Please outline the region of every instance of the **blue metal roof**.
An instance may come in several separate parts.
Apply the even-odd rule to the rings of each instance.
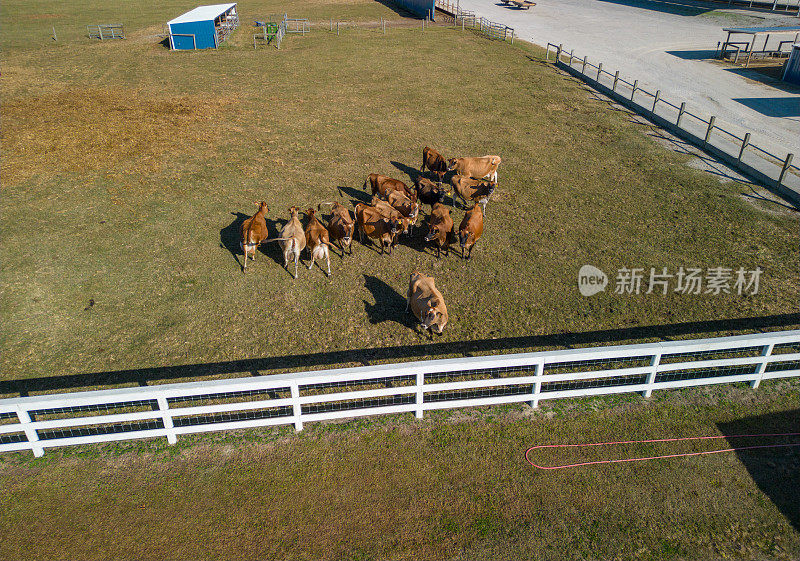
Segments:
[[[203,6],[199,6],[190,11],[183,14],[169,21],[167,25],[182,23],[213,20],[223,14],[230,9],[236,6],[236,3],[229,3],[225,4],[220,4]]]

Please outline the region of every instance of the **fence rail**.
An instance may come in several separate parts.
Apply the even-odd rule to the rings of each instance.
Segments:
[[[307,422],[396,413],[414,413],[419,419],[430,410],[526,402],[535,408],[541,400],[635,392],[648,396],[655,390],[746,381],[756,388],[762,380],[800,376],[800,330],[708,339],[429,361],[224,380],[36,396],[0,400],[0,452],[30,450],[40,457],[46,448],[161,436],[174,444],[179,435],[226,430],[292,424],[299,432]]]
[[[450,0],[435,0],[435,8],[451,16],[454,24],[463,28],[469,28],[474,29],[492,38],[499,39],[504,41],[510,38],[512,45],[514,40],[514,29],[501,23],[494,22],[482,17],[476,17],[474,12],[460,9],[460,3],[455,3]]]
[[[705,149],[713,149],[731,165],[750,175],[761,175],[796,205],[800,205],[800,168],[792,163],[795,154],[789,153],[783,156],[772,153],[753,143],[749,132],[740,136],[722,127],[715,116],[705,118],[687,110],[685,101],[677,105],[666,100],[659,90],[652,93],[638,86],[638,79],[632,83],[620,77],[618,71],[613,73],[604,68],[602,63],[592,64],[585,55],[582,59],[575,56],[574,51],[567,52],[562,46],[548,43],[546,49],[546,61],[550,62],[551,52],[555,53],[555,63],[608,90],[629,106],[641,113],[663,119],[669,125],[701,141],[700,145]]]

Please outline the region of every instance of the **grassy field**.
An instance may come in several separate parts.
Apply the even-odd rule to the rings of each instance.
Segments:
[[[163,23],[193,6],[178,2],[68,3],[5,1],[0,8],[2,34],[2,134],[0,394],[269,372],[282,369],[483,352],[757,329],[770,321],[724,321],[797,312],[798,217],[743,197],[744,186],[719,182],[645,136],[643,127],[542,62],[541,50],[439,26],[425,30],[384,4],[365,0],[241,1],[242,29],[218,52],[171,53],[162,44]],[[796,428],[798,382],[779,382],[754,390],[738,386],[659,394],[650,402],[631,396],[545,404],[539,411],[515,407],[311,426],[298,436],[287,430],[242,432],[183,439],[173,448],[159,441],[49,451],[41,460],[17,453],[0,456],[0,558],[337,558],[796,559],[800,550],[797,454],[729,455],[543,475],[524,463],[524,450],[535,443],[758,432]],[[468,263],[453,255],[438,260],[418,235],[401,243],[390,258],[357,243],[352,257],[333,257],[330,279],[317,267],[292,280],[276,247],[266,246],[243,275],[236,226],[265,199],[271,232],[278,232],[292,204],[306,208],[326,200],[363,201],[363,180],[372,171],[408,180],[417,174],[424,144],[450,155],[501,154],[500,185],[488,207],[486,231]],[[613,278],[620,267],[764,269],[757,295],[601,294],[585,299],[577,290],[578,269],[592,263]],[[408,276],[415,268],[434,275],[451,313],[444,335],[430,343],[404,312]],[[249,22],[278,11],[324,23],[330,17],[360,22],[337,38],[319,26],[307,37],[288,36],[281,50],[252,48]],[[82,37],[87,23],[124,22],[128,40],[99,43]],[[385,37],[373,25],[382,17],[392,22]]]
[[[10,380],[359,349],[377,349],[426,344],[403,311],[408,274],[416,268],[435,276],[450,310],[450,323],[439,342],[465,342],[464,351],[481,351],[468,341],[759,316],[797,311],[797,218],[755,206],[741,197],[742,188],[685,167],[683,158],[646,139],[639,127],[542,63],[539,50],[492,41],[453,29],[391,28],[386,37],[374,29],[350,29],[339,38],[319,28],[306,37],[290,36],[281,50],[250,48],[249,21],[278,10],[320,21],[337,14],[364,22],[401,16],[382,4],[365,2],[294,4],[244,2],[239,5],[243,27],[228,45],[215,52],[170,53],[157,38],[164,22],[184,8],[172,1],[150,11],[130,2],[121,14],[106,8],[85,16],[86,4],[10,2],[3,5],[3,80],[2,315],[0,377]],[[391,257],[379,257],[373,247],[357,246],[353,258],[334,258],[330,280],[318,269],[302,271],[297,282],[284,270],[277,246],[266,246],[247,275],[241,273],[236,225],[263,199],[270,205],[269,224],[275,232],[292,204],[305,207],[336,198],[348,201],[364,198],[363,180],[373,170],[407,180],[418,172],[423,145],[435,146],[446,155],[500,154],[504,158],[497,195],[488,208],[486,233],[467,264],[454,256],[437,260],[418,236],[403,243]],[[758,295],[616,295],[610,290],[588,299],[577,293],[577,270],[590,262],[614,277],[618,268],[764,268]],[[84,23],[108,20],[125,22],[128,40],[102,43],[80,37]],[[48,38],[55,24],[60,41]]]
[[[766,384],[756,392],[745,386],[656,393],[650,401],[633,396],[542,403],[540,410],[517,407],[438,412],[417,422],[411,415],[333,424],[312,424],[296,437],[283,430],[260,430],[181,439],[175,447],[160,440],[55,450],[36,460],[28,453],[0,455],[0,558],[9,559],[634,559],[661,561],[673,559],[797,560],[800,550],[800,455],[795,447],[549,471],[536,470],[525,462],[525,449],[536,444],[795,431],[800,423],[797,395],[800,385],[795,381]],[[632,445],[603,450],[605,456],[539,452],[534,458],[547,465],[591,459],[638,457],[787,441],[730,439],[700,444]]]

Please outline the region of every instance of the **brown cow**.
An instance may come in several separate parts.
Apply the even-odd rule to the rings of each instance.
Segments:
[[[388,203],[405,217],[408,218],[411,226],[415,225],[419,212],[419,203],[411,199],[404,194],[398,191],[389,192]]]
[[[410,197],[412,192],[416,197],[416,193],[412,190],[402,181],[378,174],[374,173],[370,174],[365,182],[364,186],[365,190],[369,184],[373,195],[378,194],[384,199],[388,197],[389,192],[398,190],[403,192]]]
[[[437,175],[439,179],[438,183],[441,184],[443,177],[448,170],[447,162],[439,152],[427,146],[423,147],[423,158],[421,170],[424,173],[426,167]]]
[[[466,259],[470,259],[473,246],[480,238],[483,232],[484,227],[483,214],[477,203],[471,209],[467,211],[460,225],[458,233],[459,241],[461,247],[462,259],[464,256],[465,249],[468,251]]]
[[[391,254],[391,249],[396,237],[400,230],[400,223],[395,219],[387,218],[381,215],[379,211],[373,207],[368,206],[362,203],[358,203],[355,208],[356,218],[360,238],[363,242],[363,235],[366,234],[368,238],[373,238],[380,241],[382,255],[384,253],[384,249],[388,244],[388,253]]]
[[[467,158],[453,158],[447,161],[447,167],[448,171],[454,170],[457,174],[478,179],[487,178],[491,180],[496,184],[498,183],[497,170],[502,161],[500,157],[495,155]]]
[[[453,232],[454,224],[450,214],[449,208],[439,202],[432,207],[429,223],[429,233],[425,238],[425,242],[436,241],[437,247],[437,258],[439,258],[441,249],[444,247],[445,251],[445,255],[448,255],[451,236]]]
[[[243,221],[240,232],[240,246],[244,253],[244,259],[243,272],[246,272],[248,256],[251,252],[254,261],[257,247],[268,238],[268,233],[265,216],[268,211],[268,206],[266,202],[262,201],[254,203],[260,207],[255,215]]]
[[[372,197],[371,205],[384,217],[388,219],[395,219],[401,224],[401,233],[408,234],[409,232],[410,219],[402,215],[402,213],[387,202],[381,199],[377,195]]]
[[[468,201],[476,202],[481,204],[484,212],[491,195],[495,189],[496,184],[491,181],[475,179],[459,175],[454,175],[451,181],[455,191],[464,202],[464,209]]]
[[[306,245],[306,240],[304,230],[298,216],[299,208],[295,206],[289,208],[290,218],[286,225],[282,229],[278,240],[282,248],[285,262],[285,267],[288,271],[289,260],[293,258],[295,263],[295,267],[294,278],[296,279],[298,275],[297,271],[299,258],[302,251]]]
[[[435,285],[434,278],[415,271],[411,274],[407,296],[407,306],[406,311],[411,310],[420,322],[424,329],[441,334],[449,319],[447,309],[442,295]]]
[[[415,187],[418,196],[418,200],[425,204],[432,205],[436,203],[440,203],[444,201],[445,195],[451,195],[451,190],[424,177],[419,176],[415,182]]]
[[[349,210],[338,202],[334,202],[331,211],[332,214],[328,224],[328,230],[331,241],[340,243],[343,258],[346,247],[349,251],[352,256],[352,239],[355,225]],[[319,203],[318,211],[322,204],[332,204],[330,203]]]
[[[305,229],[305,234],[306,246],[311,258],[308,268],[311,269],[316,258],[322,259],[324,256],[327,266],[327,276],[330,276],[330,264],[328,247],[330,246],[328,230],[319,222],[315,215],[315,211],[309,208],[306,213],[309,217],[309,221]]]

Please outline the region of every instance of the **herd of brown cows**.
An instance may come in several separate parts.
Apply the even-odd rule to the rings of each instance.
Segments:
[[[289,219],[276,238],[268,238],[265,216],[269,209],[264,201],[257,202],[259,212],[242,222],[240,245],[244,254],[243,272],[247,269],[247,258],[255,259],[256,248],[263,243],[278,241],[283,251],[285,269],[294,260],[294,278],[296,278],[301,252],[306,249],[310,257],[308,268],[312,268],[316,259],[325,260],[327,267],[326,275],[331,275],[329,249],[338,244],[343,259],[347,249],[352,255],[352,240],[357,230],[361,243],[370,243],[371,239],[380,246],[380,253],[391,252],[401,234],[411,235],[420,213],[420,204],[430,205],[427,234],[424,241],[435,245],[438,259],[443,251],[448,256],[450,244],[457,241],[460,246],[462,259],[470,259],[473,247],[483,235],[486,206],[497,184],[497,170],[502,160],[497,155],[469,158],[453,158],[446,160],[438,151],[425,146],[420,174],[412,188],[400,180],[374,173],[367,177],[364,186],[373,196],[370,204],[357,203],[353,214],[340,202],[320,203],[316,210],[321,210],[322,205],[331,205],[331,216],[326,227],[317,217],[314,208],[306,209],[307,224],[304,228],[299,217],[300,207],[289,207]],[[448,320],[447,307],[432,278],[415,270],[411,275],[407,296],[407,310],[412,311],[425,329],[440,334]],[[444,199],[448,195],[455,209],[457,194],[466,212],[457,230]],[[447,172],[455,172],[447,186],[442,184]],[[424,177],[425,169],[435,174],[436,182]]]

